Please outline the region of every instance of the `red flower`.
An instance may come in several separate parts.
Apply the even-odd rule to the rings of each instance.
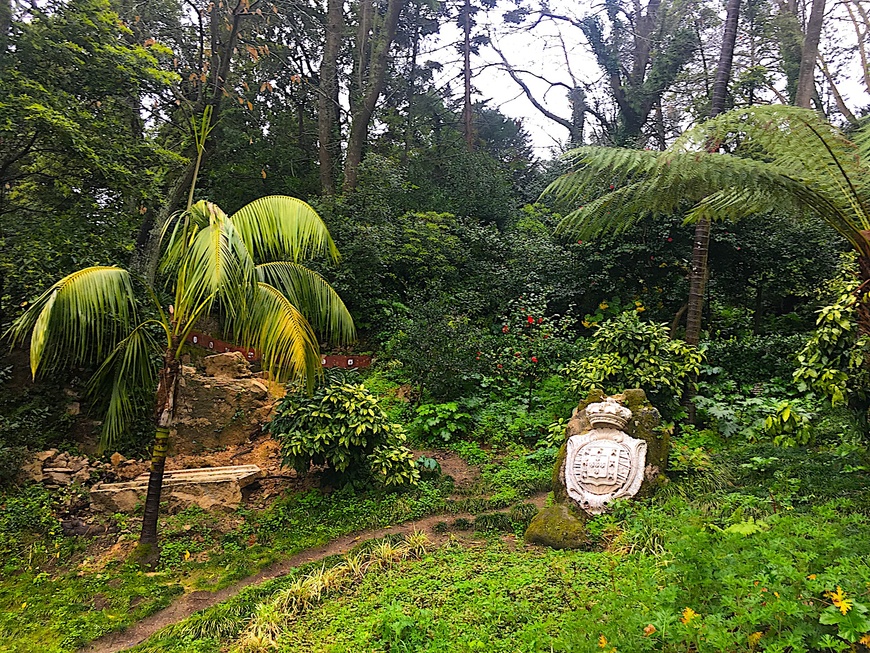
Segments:
[[[543,337],[545,339],[547,339],[549,337],[548,334],[544,334]]]
[[[537,321],[539,325],[540,324],[541,324],[543,320],[542,316],[541,318],[540,316]]]
[[[519,357],[521,356],[521,352],[515,352],[515,357]]]
[[[531,359],[532,363],[537,363],[538,361],[538,359],[537,358],[533,356]]]
[[[609,187],[610,190],[614,190],[614,188],[615,188],[613,184],[612,183]]]
[[[497,367],[498,369],[502,369],[503,365],[502,367],[502,364],[498,364]]]
[[[504,333],[508,333],[509,327],[506,325],[504,325],[502,329],[503,334]]]
[[[527,320],[529,324],[533,324],[534,323],[534,319],[532,316],[528,316]]]
[[[670,237],[668,239],[667,237],[667,242],[672,242],[674,238]]]

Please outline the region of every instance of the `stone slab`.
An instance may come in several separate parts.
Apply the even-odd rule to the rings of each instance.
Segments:
[[[196,505],[206,510],[219,509],[233,510],[239,507],[242,501],[242,489],[264,476],[264,472],[257,465],[242,465],[237,466],[175,470],[164,472],[162,500],[168,501],[170,510]],[[91,489],[91,503],[94,508],[102,511],[128,513],[133,511],[138,504],[144,503],[150,473],[146,472],[127,482],[98,484]]]

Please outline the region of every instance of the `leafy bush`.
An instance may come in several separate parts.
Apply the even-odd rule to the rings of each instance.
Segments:
[[[594,389],[600,389],[607,393],[616,393],[628,388],[643,388],[653,403],[661,407],[675,409],[692,376],[698,373],[703,356],[699,350],[679,340],[671,340],[665,324],[642,322],[636,311],[629,311],[600,325],[591,340],[587,357],[570,363],[562,369],[568,380],[569,389],[574,393],[583,395]]]
[[[820,309],[817,321],[817,327],[804,347],[797,355],[798,367],[794,374],[794,379],[802,391],[812,391],[829,398],[833,405],[857,402],[865,409],[870,383],[870,369],[866,366],[867,353],[870,348],[870,339],[865,335],[859,335],[854,293],[858,285],[854,272],[854,261],[844,265],[840,276],[829,282],[825,291],[833,298],[833,303]]]
[[[277,407],[276,415],[269,427],[272,434],[281,442],[283,462],[301,474],[307,473],[311,465],[328,465],[333,471],[344,474],[348,481],[367,473],[384,485],[414,485],[420,477],[412,453],[404,444],[406,438],[401,425],[390,423],[375,397],[361,384],[349,382],[341,373],[331,373],[309,398],[300,392],[290,392]]]
[[[721,369],[725,377],[733,380],[740,385],[768,381],[776,378],[791,379],[797,365],[797,352],[801,350],[805,342],[805,337],[801,335],[767,335],[715,340],[706,343],[705,354],[708,365]]]
[[[481,364],[478,355],[482,334],[458,308],[439,300],[431,300],[416,305],[394,318],[395,331],[383,347],[387,355],[399,362],[409,381],[417,386],[418,395],[422,397],[424,390],[428,390],[433,397],[440,400],[453,399],[465,394],[476,386],[480,379]]]
[[[473,418],[471,414],[463,410],[457,402],[448,402],[440,404],[423,404],[416,409],[416,418],[411,426],[412,432],[422,440],[433,440],[445,443],[449,442],[466,433],[470,430],[473,423]]]
[[[478,357],[483,357],[489,368],[489,373],[501,382],[501,391],[509,396],[525,389],[526,403],[530,402],[536,384],[558,369],[559,364],[568,361],[577,349],[573,342],[573,328],[576,320],[569,315],[549,315],[547,308],[547,293],[532,291],[510,302],[506,314],[501,317],[501,325],[498,333],[489,338]]]

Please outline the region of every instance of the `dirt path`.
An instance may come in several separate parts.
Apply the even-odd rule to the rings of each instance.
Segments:
[[[119,653],[140,644],[162,628],[179,622],[193,614],[234,597],[244,588],[286,575],[295,568],[310,562],[315,562],[331,556],[344,554],[367,540],[378,539],[394,534],[404,535],[417,531],[424,531],[436,544],[445,539],[444,535],[435,533],[434,527],[437,523],[460,518],[473,519],[474,515],[463,513],[434,515],[418,520],[378,529],[372,529],[340,537],[323,546],[305,550],[282,561],[273,564],[258,573],[216,592],[198,591],[184,595],[164,609],[134,624],[126,630],[105,635],[79,651],[79,653]],[[541,493],[531,497],[526,501],[535,504],[540,510],[548,493]]]

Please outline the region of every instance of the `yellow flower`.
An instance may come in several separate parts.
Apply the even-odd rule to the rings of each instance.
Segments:
[[[599,648],[606,648],[608,644],[608,641],[604,635],[599,636],[598,644]]]
[[[645,311],[645,307],[641,306],[640,306],[635,309],[637,313],[643,312]]]
[[[657,630],[654,625],[650,624],[649,624],[643,629],[644,635],[645,636],[649,636],[655,633]]]
[[[758,643],[762,637],[763,633],[759,631],[756,631],[748,636],[748,640],[750,648],[754,648]]]
[[[843,615],[846,615],[852,607],[853,601],[849,599],[846,599],[841,587],[839,585],[836,592],[827,592],[826,594],[832,601],[833,605],[839,609]]]
[[[688,625],[692,620],[698,616],[698,615],[694,610],[687,606],[683,611],[681,621],[684,625]]]
[[[599,309],[604,310],[605,310],[610,306],[605,302],[603,302],[599,304]]]
[[[866,634],[861,638],[859,639],[859,643],[860,643],[865,646],[870,647],[870,634]]]
[[[586,320],[583,320],[582,323],[583,326],[587,328],[591,327],[591,323]]]
[[[811,574],[806,577],[810,580],[815,580],[817,577],[817,575],[815,574]]]

